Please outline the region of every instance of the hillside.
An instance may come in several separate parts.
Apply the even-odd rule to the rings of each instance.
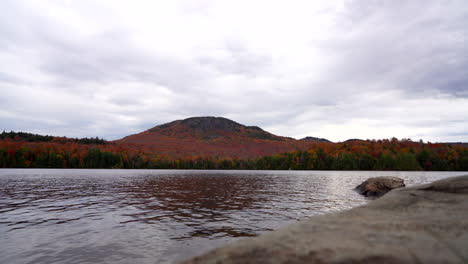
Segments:
[[[134,148],[140,148],[145,151],[169,156],[170,157],[183,157],[206,156],[225,158],[251,158],[299,150],[305,150],[315,141],[307,140],[296,140],[291,138],[278,136],[270,133],[256,126],[246,126],[225,118],[219,117],[193,117],[182,120],[179,120],[154,127],[143,132],[125,137],[114,142]]]
[[[170,169],[232,169],[331,170],[456,170],[463,171],[468,170],[468,149],[465,143],[432,143],[416,142],[409,139],[356,140],[334,143],[318,138],[309,137],[299,140],[275,135],[256,127],[243,125],[224,118],[206,117],[197,117],[174,121],[116,141],[107,141],[97,138],[85,138],[81,139],[40,135],[23,132],[4,132],[0,134],[0,168],[97,168]]]

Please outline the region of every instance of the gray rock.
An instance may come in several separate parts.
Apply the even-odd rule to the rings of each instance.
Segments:
[[[223,248],[216,249],[203,255],[184,262],[185,263],[468,263],[468,175],[443,180],[420,186],[393,190],[379,199],[372,201],[366,205],[342,212],[317,216],[265,234],[258,237],[240,240]]]
[[[356,187],[355,190],[359,193],[366,196],[380,196],[384,194],[393,189],[398,188],[405,187],[404,180],[400,178],[396,177],[386,176],[376,177],[370,178],[365,181]]]

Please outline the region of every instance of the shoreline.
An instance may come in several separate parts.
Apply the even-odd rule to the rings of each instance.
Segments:
[[[359,207],[335,213],[315,216],[254,238],[243,239],[182,262],[186,264],[191,263],[375,263],[466,263],[468,259],[468,211],[468,175],[439,180],[428,184],[392,190],[382,197]]]

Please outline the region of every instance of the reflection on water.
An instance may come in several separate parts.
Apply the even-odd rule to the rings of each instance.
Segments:
[[[427,182],[462,173],[446,172],[350,172],[326,171],[304,172],[274,171],[192,171],[109,170],[0,170],[0,263],[153,263],[170,262],[193,255],[241,237],[254,236],[315,214],[345,209],[365,203],[366,199],[353,192],[352,188],[367,178],[378,175],[392,175],[404,178],[409,185]]]

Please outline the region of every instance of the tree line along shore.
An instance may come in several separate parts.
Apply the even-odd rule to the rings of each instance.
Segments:
[[[138,147],[110,142],[98,138],[84,139],[74,139],[46,136],[35,137],[30,134],[26,133],[22,136],[18,135],[0,137],[0,168],[108,168],[131,169],[238,169],[261,170],[407,170],[430,170],[442,171],[447,170],[468,171],[468,148],[463,145],[444,143],[427,143],[412,141],[408,139],[358,140],[338,143],[322,142],[311,144],[309,149],[251,158],[201,156],[188,153],[182,153],[177,157],[164,155],[164,153],[152,153],[144,151]]]

